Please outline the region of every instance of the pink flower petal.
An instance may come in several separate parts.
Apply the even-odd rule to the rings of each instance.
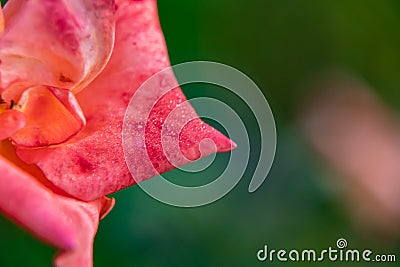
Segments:
[[[25,160],[37,163],[50,181],[63,190],[79,199],[88,200],[96,199],[103,195],[109,194],[135,183],[125,163],[121,137],[123,120],[127,106],[134,93],[147,78],[170,65],[163,35],[160,28],[155,0],[134,1],[123,0],[117,1],[116,22],[116,38],[114,51],[108,65],[97,79],[77,96],[86,117],[87,123],[85,129],[66,145],[49,150],[33,151],[19,149],[19,155]],[[210,138],[216,145],[217,151],[226,151],[231,149],[235,146],[230,140],[214,129],[196,118],[180,132],[172,133],[178,136],[187,146],[181,147],[182,153],[193,160],[200,157],[198,146],[203,138]],[[151,154],[151,158],[158,172],[162,172],[175,168],[167,160],[161,149],[160,130],[161,125],[159,122],[147,127],[155,127],[146,133],[146,143]],[[178,88],[167,93],[161,101],[165,103],[174,103],[174,105],[161,104],[155,108],[151,117],[164,121],[170,111],[186,100],[181,90]],[[216,152],[215,146],[206,146],[201,155],[205,156]],[[190,105],[186,105],[182,112],[190,116],[195,112]],[[155,87],[153,91],[148,91],[149,95],[156,94],[159,88]],[[157,104],[143,102],[143,106]],[[139,180],[151,178],[148,174]],[[141,156],[137,155],[137,162],[141,161]]]
[[[1,82],[0,92],[8,103],[12,99],[17,101],[21,93],[21,89],[34,85],[49,85],[55,87],[73,89],[75,93],[80,90],[97,76],[107,63],[112,50],[114,34],[114,2],[110,0],[77,1],[45,0],[40,2],[27,0],[10,0],[4,8],[4,13],[6,28],[0,38]]]
[[[113,205],[113,200],[108,200],[103,198],[90,202],[83,202],[56,194],[39,182],[34,178],[0,156],[0,211],[4,213],[40,238],[63,250],[55,261],[56,266],[75,266],[77,267],[92,266],[92,248],[94,236],[97,230],[99,216],[103,216]]]

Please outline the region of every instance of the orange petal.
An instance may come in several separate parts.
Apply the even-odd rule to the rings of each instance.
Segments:
[[[12,139],[18,146],[31,147],[39,147],[62,143],[77,133],[84,126],[85,120],[78,104],[72,93],[68,90],[42,86],[36,86],[25,91],[17,105],[16,109],[25,114],[27,119],[25,127],[13,135]]]
[[[117,2],[116,23],[116,38],[114,52],[106,68],[89,87],[79,93],[77,97],[85,114],[87,121],[86,128],[65,145],[51,149],[36,151],[30,151],[23,149],[18,149],[18,154],[26,160],[35,161],[52,183],[79,199],[90,200],[109,194],[135,183],[126,165],[123,151],[121,134],[123,121],[126,109],[131,98],[135,92],[146,79],[170,65],[163,35],[159,24],[156,4],[156,0],[135,1],[121,0]],[[192,159],[196,159],[200,157],[198,146],[203,138],[211,138],[217,146],[208,146],[203,152],[201,157],[217,151],[227,151],[235,147],[231,141],[216,130],[202,122],[197,118],[180,132],[173,132],[189,146],[181,147],[182,153]],[[160,124],[156,124],[154,135],[150,130],[146,137],[154,165],[159,172],[164,172],[175,167],[168,161],[160,148]],[[177,89],[169,92],[153,112],[152,118],[165,121],[170,111],[186,100],[181,90]],[[153,97],[159,93],[160,83],[147,93]],[[133,159],[139,168],[144,159],[139,153]],[[193,108],[188,104],[183,111],[188,117],[194,113]],[[151,178],[155,175],[147,170],[139,180]],[[150,108],[154,103],[150,101],[144,101],[140,104]],[[179,166],[185,162],[179,162]]]
[[[8,138],[14,134],[19,130],[25,126],[26,122],[26,117],[23,113],[16,110],[8,110],[1,113],[0,114],[0,141],[4,140],[4,139]]]
[[[7,28],[0,37],[1,87],[8,90],[12,90],[12,84],[16,82],[27,82],[29,86],[44,84],[62,88],[67,88],[77,92],[96,77],[106,64],[111,54],[114,37],[114,2],[110,0],[102,0],[80,1],[76,0],[66,1],[59,0],[49,1],[42,1],[39,5],[36,1],[16,0],[9,0],[4,9],[4,16]]]
[[[4,17],[3,12],[1,6],[0,9],[0,32],[1,34],[4,29]]]

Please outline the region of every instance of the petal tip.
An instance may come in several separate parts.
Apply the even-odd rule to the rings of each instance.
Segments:
[[[115,198],[111,198],[103,197],[102,202],[102,206],[99,214],[100,220],[101,220],[108,215],[111,210],[112,210],[115,205]]]
[[[237,148],[237,144],[234,141],[230,140],[229,139],[229,143],[223,146],[218,149],[218,152],[228,152],[233,150]]]

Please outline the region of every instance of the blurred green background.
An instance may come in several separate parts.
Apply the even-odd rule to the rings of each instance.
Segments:
[[[307,146],[295,124],[297,101],[304,91],[301,85],[311,74],[332,67],[351,71],[366,80],[386,103],[396,109],[400,109],[400,33],[400,0],[332,0],[318,1],[282,0],[278,1],[260,0],[247,1],[243,0],[169,0],[159,2],[160,19],[165,35],[172,64],[194,60],[208,60],[221,62],[237,68],[252,78],[261,87],[271,106],[277,123],[278,145],[274,165],[267,179],[257,192],[250,194],[247,190],[259,151],[258,130],[248,107],[226,92],[207,85],[183,87],[187,97],[207,96],[221,99],[236,106],[249,129],[252,152],[249,167],[239,184],[225,198],[204,207],[187,209],[168,206],[149,197],[137,186],[115,194],[117,204],[113,211],[101,222],[94,248],[94,262],[97,267],[116,266],[281,266],[285,263],[262,263],[257,260],[256,253],[265,244],[273,248],[322,249],[333,246],[338,238],[345,237],[350,247],[362,249],[369,248],[378,253],[394,253],[400,259],[400,244],[399,239],[389,242],[380,234],[366,231],[354,224],[342,200],[342,194],[324,178],[332,172]],[[0,267],[26,266],[50,266],[55,251],[1,217],[0,222]],[[193,175],[174,170],[167,176],[181,182],[187,180],[200,184],[211,179],[226,163],[227,155],[218,155],[214,168],[207,172]],[[326,262],[320,263],[286,263],[289,266],[342,266],[343,263]],[[352,266],[377,266],[372,263],[353,263]],[[399,266],[397,262],[381,264],[385,266]]]

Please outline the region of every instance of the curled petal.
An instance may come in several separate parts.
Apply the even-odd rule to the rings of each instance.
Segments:
[[[3,158],[0,157],[0,202],[0,211],[6,214],[15,221],[42,239],[56,246],[62,250],[61,254],[56,258],[56,266],[75,266],[77,267],[92,266],[92,251],[93,239],[97,229],[100,213],[107,212],[112,205],[113,201],[104,198],[89,202],[83,202],[70,198],[59,195],[54,193],[34,178]]]
[[[13,84],[24,82],[29,86],[42,84],[79,91],[87,84],[94,79],[106,64],[112,51],[114,35],[114,2],[110,0],[73,1],[51,0],[45,0],[40,2],[29,0],[12,0],[7,3],[4,9],[4,15],[7,28],[0,38],[1,81],[0,88],[10,90],[14,90]]]
[[[31,147],[39,147],[62,143],[75,134],[85,125],[85,119],[79,106],[73,94],[68,90],[45,86],[36,86],[26,90],[22,96],[15,108],[25,115],[27,119],[25,127],[12,135],[12,139],[18,146]]]
[[[107,66],[104,70],[89,87],[78,94],[77,98],[81,105],[87,120],[86,128],[65,145],[48,150],[32,151],[19,149],[19,155],[30,162],[36,162],[51,182],[70,194],[80,199],[87,200],[93,200],[100,196],[109,194],[135,183],[125,163],[121,135],[124,116],[129,102],[134,94],[146,79],[163,69],[170,66],[167,50],[158,19],[156,0],[135,1],[121,0],[117,3],[116,20],[116,35],[114,52]],[[186,100],[180,89],[176,88],[166,94],[150,116],[149,120],[158,119],[157,123],[148,125],[151,129],[147,132],[146,137],[154,166],[159,173],[175,168],[166,158],[161,148],[161,126],[160,121],[165,121],[171,111]],[[207,146],[200,156],[205,156],[218,151],[227,151],[235,147],[231,141],[216,130],[202,122],[196,115],[196,119],[180,132],[170,133],[177,136],[188,145],[181,149],[183,154],[192,159],[196,159],[200,157],[198,146],[203,138],[210,138],[216,146]],[[158,94],[163,83],[160,83],[146,93],[152,96]],[[182,111],[190,117],[195,112],[190,105],[186,105]],[[150,101],[145,101],[140,105],[147,106],[152,106],[157,103]],[[140,180],[151,178],[152,174],[141,176]],[[136,155],[137,162],[141,162],[141,155]]]
[[[105,217],[113,207],[115,203],[115,199],[103,197],[97,201],[85,202],[81,202],[74,200],[76,210],[74,214],[70,214],[70,218],[73,223],[73,229],[74,237],[77,241],[74,248],[61,251],[54,260],[54,265],[57,267],[68,267],[72,266],[81,267],[93,267],[93,261],[92,257],[93,251],[93,243],[95,235],[96,234],[99,220]]]

